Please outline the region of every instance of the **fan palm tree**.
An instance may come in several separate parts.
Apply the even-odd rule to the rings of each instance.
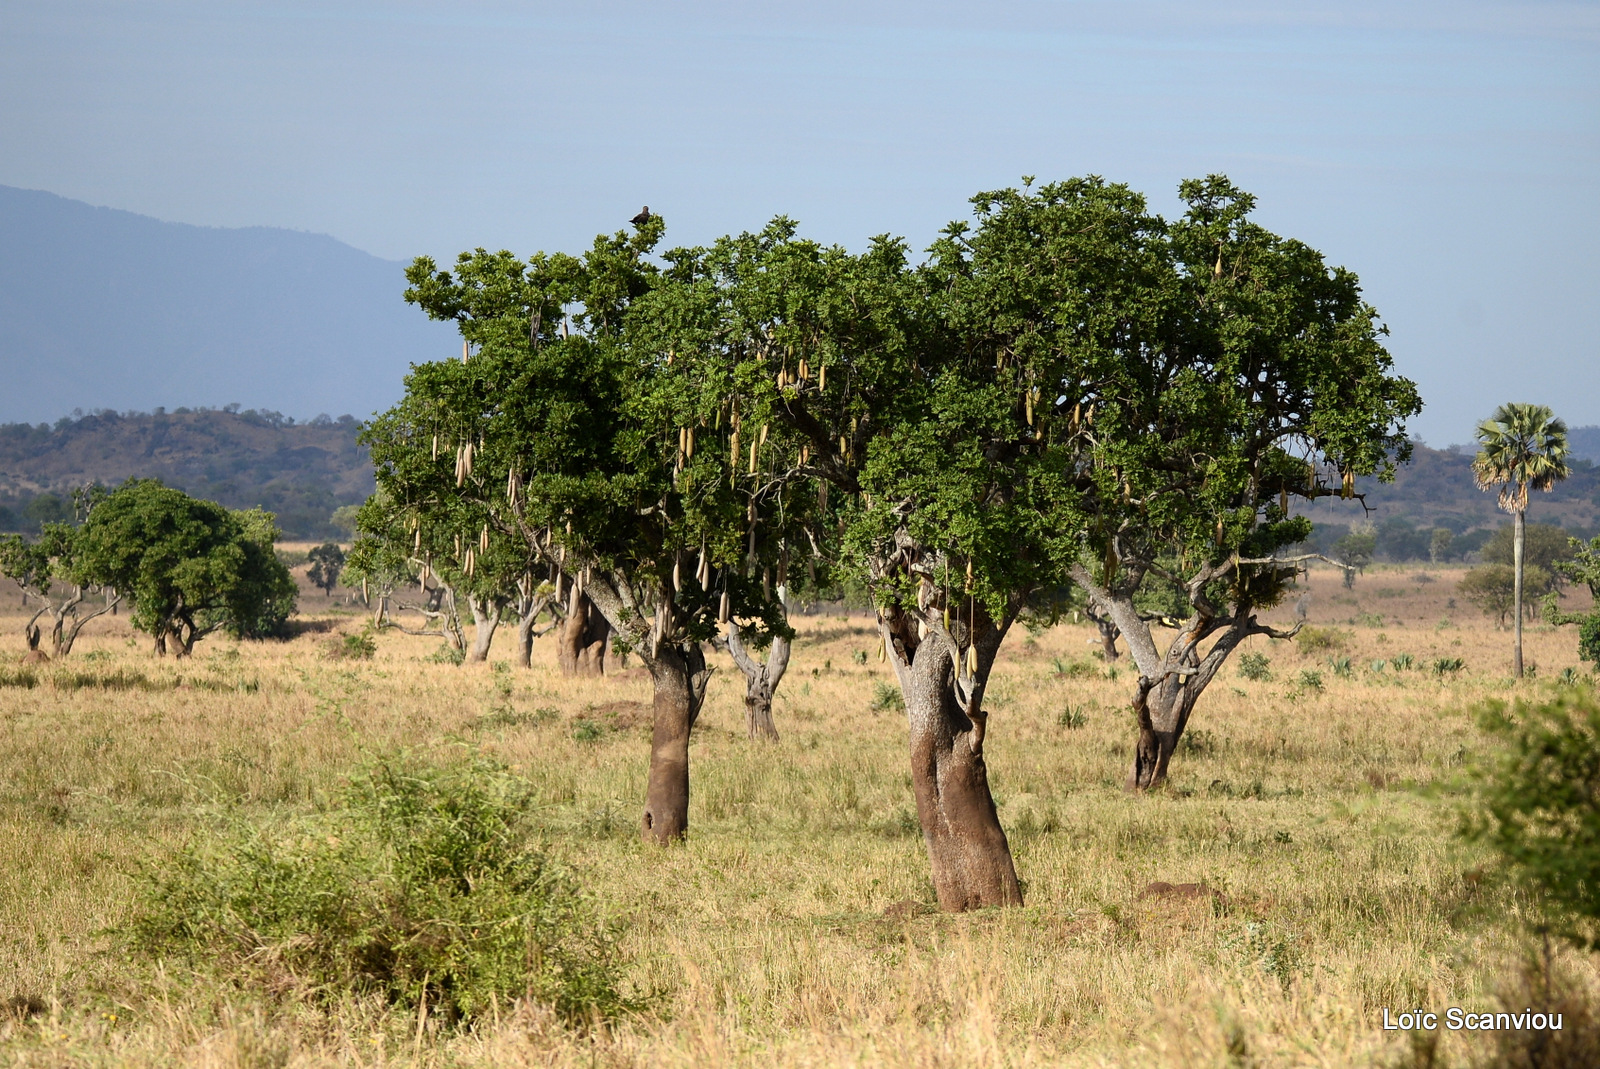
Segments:
[[[1514,516],[1514,608],[1515,630],[1514,673],[1519,680],[1523,675],[1522,636],[1525,516],[1531,490],[1550,491],[1556,482],[1569,476],[1567,427],[1547,406],[1509,403],[1499,407],[1475,432],[1481,447],[1472,465],[1475,480],[1480,490],[1499,486],[1499,507]]]

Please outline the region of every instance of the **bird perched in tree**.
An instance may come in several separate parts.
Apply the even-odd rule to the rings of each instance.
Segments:
[[[647,205],[642,208],[641,212],[634,216],[631,220],[632,225],[639,228],[649,221],[652,216]]]

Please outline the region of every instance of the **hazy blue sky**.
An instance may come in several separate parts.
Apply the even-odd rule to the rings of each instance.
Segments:
[[[0,5],[0,181],[182,222],[228,226],[273,225],[328,233],[385,258],[450,257],[465,247],[574,249],[648,205],[667,217],[671,242],[695,243],[787,212],[811,235],[857,247],[871,233],[898,232],[920,247],[980,189],[1091,172],[1133,184],[1170,212],[1179,179],[1223,171],[1260,196],[1259,219],[1357,271],[1393,331],[1390,348],[1429,406],[1413,427],[1434,445],[1469,440],[1473,424],[1504,399],[1548,403],[1575,424],[1600,423],[1600,3],[955,3],[649,4],[106,2],[4,0]]]

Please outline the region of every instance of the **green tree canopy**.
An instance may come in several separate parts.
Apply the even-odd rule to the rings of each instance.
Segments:
[[[154,636],[156,651],[165,654],[170,639],[178,656],[190,654],[197,639],[222,628],[239,637],[262,637],[278,631],[294,608],[296,585],[272,550],[278,532],[269,514],[255,510],[235,512],[148,480],[131,480],[95,501],[79,533],[72,571],[73,581],[111,586],[132,601],[134,626]]]
[[[730,618],[756,632],[786,630],[776,595],[788,557],[788,528],[759,520],[780,514],[765,466],[741,462],[745,442],[760,452],[767,444],[740,423],[727,368],[696,358],[694,309],[678,301],[653,300],[662,269],[647,258],[663,233],[661,217],[651,217],[632,235],[600,236],[584,257],[540,254],[523,263],[510,253],[463,253],[451,273],[421,258],[408,269],[408,298],[436,319],[455,320],[465,341],[464,360],[417,366],[408,378],[402,420],[414,447],[377,456],[379,485],[405,510],[452,498],[484,519],[489,544],[505,539],[553,571],[555,582],[576,584],[650,670],[655,686],[655,736],[643,825],[646,840],[665,843],[682,835],[687,825],[688,734],[704,699],[709,672],[701,646]]]
[[[1511,876],[1536,892],[1537,921],[1585,946],[1594,947],[1600,934],[1600,795],[1594,788],[1600,781],[1600,703],[1592,693],[1569,687],[1544,703],[1491,704],[1481,715],[1481,723],[1501,744],[1473,764],[1477,783],[1476,808],[1467,815],[1464,832],[1492,849]]]
[[[1530,490],[1548,491],[1569,474],[1566,424],[1546,406],[1508,402],[1477,428],[1480,450],[1473,462],[1473,473],[1481,489],[1498,488],[1500,508],[1513,514],[1526,512]]]
[[[1471,568],[1457,585],[1458,592],[1487,615],[1495,619],[1498,627],[1509,622],[1515,606],[1515,573],[1511,564],[1491,563]],[[1555,577],[1553,573],[1538,565],[1527,565],[1523,578],[1525,592],[1537,596],[1554,595]]]
[[[1276,600],[1294,568],[1271,554],[1306,537],[1309,524],[1289,517],[1288,496],[1352,495],[1356,475],[1390,471],[1409,449],[1402,421],[1419,408],[1413,384],[1391,375],[1378,324],[1350,272],[1327,268],[1314,251],[1248,223],[1251,199],[1220,178],[1184,185],[1190,213],[1169,225],[1129,189],[1093,178],[977,196],[975,224],[954,223],[915,266],[900,242],[880,238],[858,257],[796,238],[789,221],[676,256],[660,290],[713,310],[696,351],[732,369],[747,419],[782,428],[783,479],[825,482],[848,569],[869,585],[912,723],[913,781],[941,902],[951,908],[1018,900],[1009,851],[995,817],[982,760],[987,676],[1004,635],[1020,613],[1058,598],[1069,571],[1116,615],[1141,667],[1141,698],[1153,687],[1180,722],[1165,729],[1161,770],[1195,696],[1242,637],[1265,630],[1252,613]],[[1191,616],[1182,638],[1165,657],[1157,653],[1136,598],[1150,577],[1165,577],[1182,591]]]
[[[1358,278],[1300,242],[1273,234],[1249,219],[1255,199],[1219,176],[1181,184],[1186,213],[1176,222],[1151,226],[1155,276],[1122,343],[1080,376],[1082,403],[1095,413],[1075,475],[1083,493],[1088,551],[1073,573],[1118,624],[1140,671],[1135,702],[1141,729],[1129,785],[1144,787],[1159,782],[1198,697],[1233,650],[1249,634],[1279,634],[1256,617],[1281,599],[1301,560],[1282,553],[1309,535],[1309,521],[1292,515],[1291,498],[1353,497],[1355,477],[1374,474],[1387,479],[1411,451],[1404,421],[1421,409],[1414,384],[1394,374],[1376,311],[1362,299]],[[1151,574],[1166,577],[1184,589],[1189,615],[1164,654],[1136,610],[1135,595]]]
[[[1600,664],[1600,537],[1595,537],[1586,544],[1577,538],[1569,539],[1568,558],[1555,564],[1556,570],[1566,579],[1587,587],[1594,601],[1587,613],[1564,614],[1557,611],[1554,597],[1546,597],[1546,617],[1554,624],[1577,624],[1579,628],[1579,654],[1582,659]]]
[[[340,546],[333,542],[326,542],[309,550],[308,559],[311,565],[307,575],[312,583],[330,596],[339,582],[340,574],[344,566],[346,555]]]
[[[51,522],[44,525],[38,538],[30,543],[18,535],[0,536],[0,575],[10,578],[25,595],[37,598],[41,605],[23,627],[31,646],[42,636],[34,624],[41,615],[50,614],[51,655],[57,657],[68,655],[84,625],[115,607],[121,599],[116,592],[97,584],[73,581],[79,550],[80,536],[78,530],[69,524]],[[78,496],[86,504],[94,497],[91,491]],[[88,601],[91,595],[102,595],[96,604]]]
[[[1573,541],[1564,529],[1556,525],[1535,523],[1525,525],[1524,540],[1524,561],[1527,566],[1536,566],[1552,572],[1557,571],[1560,563],[1570,561],[1573,556]],[[1479,552],[1482,563],[1514,566],[1514,525],[1508,524],[1495,531]]]

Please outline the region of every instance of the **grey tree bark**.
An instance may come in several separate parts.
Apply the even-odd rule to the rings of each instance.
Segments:
[[[444,638],[451,648],[464,655],[467,648],[458,610],[455,589],[436,575],[423,563],[418,583],[425,600],[415,605],[394,599],[394,608],[399,611],[417,613],[425,619],[422,627],[412,628],[399,623],[388,611],[389,596],[385,595],[378,599],[384,623],[379,626],[391,626],[405,634],[418,635],[435,635]],[[434,582],[434,586],[428,586],[430,577]]]
[[[746,680],[745,715],[748,738],[777,742],[780,736],[772,717],[772,704],[775,692],[785,673],[790,656],[791,644],[789,640],[780,636],[773,639],[765,663],[756,659],[740,638],[738,627],[730,621],[727,627],[724,641],[729,652]]]
[[[102,605],[85,615],[80,615],[76,610],[77,603],[83,600],[83,589],[78,587],[78,602],[75,602],[70,613],[72,621],[70,626],[63,628],[63,621],[58,618],[53,633],[57,658],[69,655],[82,628],[95,618],[108,612],[114,613],[121,599],[120,595],[107,591]]]
[[[1127,641],[1129,653],[1140,673],[1131,705],[1138,733],[1126,789],[1137,792],[1157,787],[1166,780],[1172,755],[1188,724],[1197,701],[1233,650],[1249,635],[1264,634],[1280,638],[1292,637],[1301,628],[1301,622],[1284,632],[1256,622],[1250,602],[1236,601],[1225,614],[1208,602],[1202,593],[1207,584],[1226,575],[1242,562],[1232,560],[1201,571],[1187,583],[1194,613],[1183,622],[1165,654],[1159,653],[1149,626],[1154,618],[1140,613],[1133,603],[1133,592],[1138,588],[1137,576],[1112,590],[1096,581],[1084,565],[1075,565],[1070,573]],[[1309,558],[1303,557],[1281,562],[1289,565]],[[1213,640],[1202,654],[1202,643]]]
[[[1514,515],[1514,610],[1515,623],[1514,656],[1513,662],[1514,677],[1519,680],[1523,678],[1524,673],[1523,654],[1523,599],[1525,532],[1525,510],[1519,508]]]
[[[534,638],[542,632],[536,630],[538,618],[549,608],[553,591],[548,584],[536,582],[531,574],[522,576],[517,585],[517,595],[511,607],[516,615],[516,642],[513,657],[514,663],[523,668],[531,668],[531,657]]]
[[[489,597],[469,595],[467,600],[474,626],[474,639],[472,645],[465,658],[468,663],[482,663],[486,661],[498,626],[502,604],[497,600]]]
[[[121,599],[108,588],[93,588],[86,590],[82,585],[63,589],[59,597],[52,593],[36,594],[41,604],[24,628],[26,634],[40,616],[50,616],[50,638],[51,656],[56,659],[69,655],[77,637],[85,625],[99,616],[115,610]],[[94,590],[104,593],[103,604],[84,614],[79,611]],[[24,587],[24,599],[28,593]]]
[[[1105,613],[1097,611],[1091,606],[1088,612],[1089,618],[1096,624],[1101,642],[1103,658],[1108,662],[1112,662],[1118,659],[1120,653],[1116,645],[1116,640],[1120,633],[1114,621]]]

